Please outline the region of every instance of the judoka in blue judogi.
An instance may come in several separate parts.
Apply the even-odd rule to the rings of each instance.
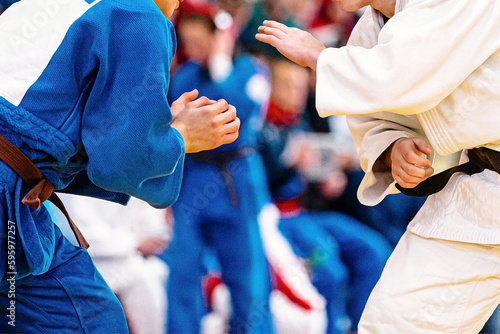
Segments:
[[[56,190],[101,198],[125,204],[130,195],[143,199],[156,207],[167,207],[176,200],[180,188],[184,163],[185,143],[181,134],[171,126],[172,116],[166,97],[169,85],[169,69],[176,47],[175,30],[153,1],[142,0],[126,1],[59,1],[23,0],[9,7],[0,17],[0,133],[25,154],[54,185]],[[92,263],[86,250],[71,244],[52,221],[44,206],[34,209],[22,204],[21,200],[29,190],[18,175],[0,161],[0,213],[2,228],[0,243],[0,308],[12,317],[0,319],[0,332],[127,333],[128,329],[121,306]]]
[[[174,333],[195,333],[200,331],[200,321],[206,310],[202,300],[201,281],[206,272],[203,263],[203,257],[208,247],[214,250],[221,268],[223,279],[231,291],[233,315],[231,322],[231,332],[246,333],[273,333],[269,306],[270,284],[267,263],[261,242],[257,218],[262,206],[270,201],[261,157],[256,152],[257,134],[262,124],[261,110],[262,101],[252,93],[268,86],[268,71],[253,58],[248,56],[238,56],[232,64],[232,71],[220,82],[214,81],[205,65],[192,60],[184,64],[174,75],[170,92],[172,98],[177,98],[181,92],[195,88],[199,89],[200,93],[214,100],[223,98],[236,107],[242,123],[239,138],[233,143],[205,153],[186,156],[186,169],[179,199],[172,208],[175,218],[172,244],[163,256],[170,268],[170,273],[167,292],[169,300],[168,331]],[[210,18],[198,9],[196,13],[207,16],[206,26],[210,27]],[[178,29],[179,40],[183,41],[183,29]]]

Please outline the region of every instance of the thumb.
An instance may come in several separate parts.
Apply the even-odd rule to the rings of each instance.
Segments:
[[[184,105],[193,100],[197,97],[199,93],[197,89],[195,89],[189,92],[186,92],[181,95],[178,100]]]
[[[179,113],[180,113],[187,103],[195,99],[198,95],[198,90],[195,89],[191,91],[183,93],[179,98],[172,103],[171,107],[172,119],[175,119]]]

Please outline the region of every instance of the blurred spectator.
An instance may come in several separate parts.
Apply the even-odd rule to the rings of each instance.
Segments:
[[[89,253],[95,265],[107,283],[118,298],[124,309],[130,331],[134,334],[160,334],[165,332],[167,300],[165,288],[165,284],[168,274],[168,267],[155,256],[167,247],[170,237],[170,232],[167,223],[166,211],[153,208],[145,202],[132,198],[127,206],[94,198],[64,194],[59,194],[62,200],[90,244]],[[62,230],[69,229],[66,219],[58,209],[51,210]],[[73,236],[69,230],[65,235]]]
[[[391,244],[395,246],[405,231],[407,226],[427,198],[408,197],[402,194],[387,196],[382,202],[375,206],[366,206],[361,204],[357,197],[357,189],[364,175],[344,116],[331,116],[325,119],[318,116],[315,106],[314,92],[315,86],[314,80],[310,80],[309,84],[310,92],[307,99],[306,112],[304,118],[314,133],[302,133],[293,141],[294,145],[289,151],[296,153],[288,156],[289,163],[296,164],[301,174],[307,178],[307,187],[302,199],[303,204],[307,210],[334,210],[344,212],[354,217],[384,235]]]
[[[219,6],[222,12],[225,12],[230,15],[233,22],[233,28],[236,29],[237,35],[235,36],[239,36],[240,31],[247,23],[250,18],[253,4],[253,1],[249,0],[219,0]]]
[[[267,58],[276,58],[281,56],[276,50],[276,49],[266,44],[259,42],[254,38],[258,28],[264,20],[269,19],[276,20],[290,26],[302,26],[294,11],[292,0],[257,0],[252,4],[248,21],[240,33],[239,39],[244,49],[248,52],[266,57]]]
[[[326,329],[326,318],[325,301],[311,282],[309,272],[304,260],[297,257],[294,253],[289,243],[278,229],[280,212],[273,204],[267,204],[259,216],[259,223],[266,255],[271,270],[271,281],[273,289],[271,296],[271,309],[275,329],[278,334],[298,333],[305,334],[324,334]],[[202,281],[203,295],[210,311],[204,318],[202,322],[202,333],[213,334],[228,333],[221,329],[226,328],[232,309],[229,301],[230,293],[220,274],[220,267],[212,252],[206,252],[205,261],[208,273]]]
[[[321,0],[321,4],[314,17],[308,25],[308,30],[327,47],[339,47],[346,44],[352,30],[359,17],[356,12],[348,12],[342,9],[339,3],[328,0]]]
[[[310,157],[304,158],[309,150],[308,146],[298,150],[297,146],[291,149],[294,159],[286,158],[287,150],[294,139],[293,133],[307,131],[307,125],[301,120],[308,92],[308,70],[284,59],[272,62],[272,86],[266,124],[263,131],[262,151],[272,195],[282,214],[279,226],[280,230],[288,239],[297,255],[307,260],[311,272],[313,284],[327,301],[328,333],[345,333],[356,328],[364,306],[373,287],[379,278],[386,261],[390,254],[391,247],[383,237],[360,222],[342,213],[329,211],[319,212],[304,211],[299,200],[305,186],[296,169],[299,165],[302,170],[319,167],[310,165]]]
[[[256,150],[257,134],[262,124],[261,110],[268,97],[269,81],[267,69],[255,59],[245,55],[234,56],[234,39],[231,26],[217,26],[216,17],[218,11],[213,3],[185,0],[176,20],[180,51],[185,59],[181,66],[175,70],[170,89],[170,97],[173,101],[185,90],[197,89],[212,100],[224,99],[236,107],[241,123],[239,138],[233,143],[209,152],[186,155],[183,185],[178,201],[173,205],[174,229],[172,244],[162,257],[168,264],[171,270],[167,288],[169,299],[168,333],[199,333],[200,322],[206,311],[203,303],[200,283],[204,272],[202,263],[204,254],[208,248],[214,249],[225,282],[231,292],[233,315],[231,319],[230,332],[273,333],[273,328],[269,305],[270,287],[268,268],[262,245],[257,218],[262,208],[269,200],[262,162]]]

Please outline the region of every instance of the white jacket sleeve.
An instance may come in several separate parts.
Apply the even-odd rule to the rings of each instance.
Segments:
[[[369,48],[352,45],[337,49],[329,48],[322,52],[317,62],[317,86],[316,105],[319,113],[322,117],[338,114],[362,114],[383,111],[407,115],[421,113],[433,108],[457,88],[467,77],[496,51],[500,48],[500,3],[495,0],[431,0],[423,1],[409,1],[403,10],[395,15],[379,32],[375,46]]]
[[[365,171],[365,175],[358,189],[358,198],[361,203],[365,205],[377,205],[386,195],[399,192],[395,187],[395,182],[390,172],[383,168],[377,167],[380,162],[379,157],[393,142],[399,138],[422,137],[424,136],[419,123],[413,118],[406,116],[384,112],[380,112],[375,114],[348,116],[347,121],[353,137],[353,140],[360,158],[361,167]]]

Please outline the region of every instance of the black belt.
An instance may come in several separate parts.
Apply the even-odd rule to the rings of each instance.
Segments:
[[[402,193],[409,196],[420,197],[428,196],[438,192],[444,188],[453,174],[460,172],[470,175],[482,172],[486,169],[492,170],[500,174],[500,152],[483,147],[468,150],[468,154],[469,162],[453,167],[428,178],[413,188],[404,188],[398,184],[396,184],[396,188]]]
[[[238,198],[234,182],[228,167],[228,164],[231,160],[242,157],[247,156],[256,152],[254,148],[247,147],[236,151],[227,152],[223,153],[208,153],[204,152],[191,154],[189,156],[198,162],[202,162],[214,164],[220,167],[228,190],[232,206],[238,206]]]

